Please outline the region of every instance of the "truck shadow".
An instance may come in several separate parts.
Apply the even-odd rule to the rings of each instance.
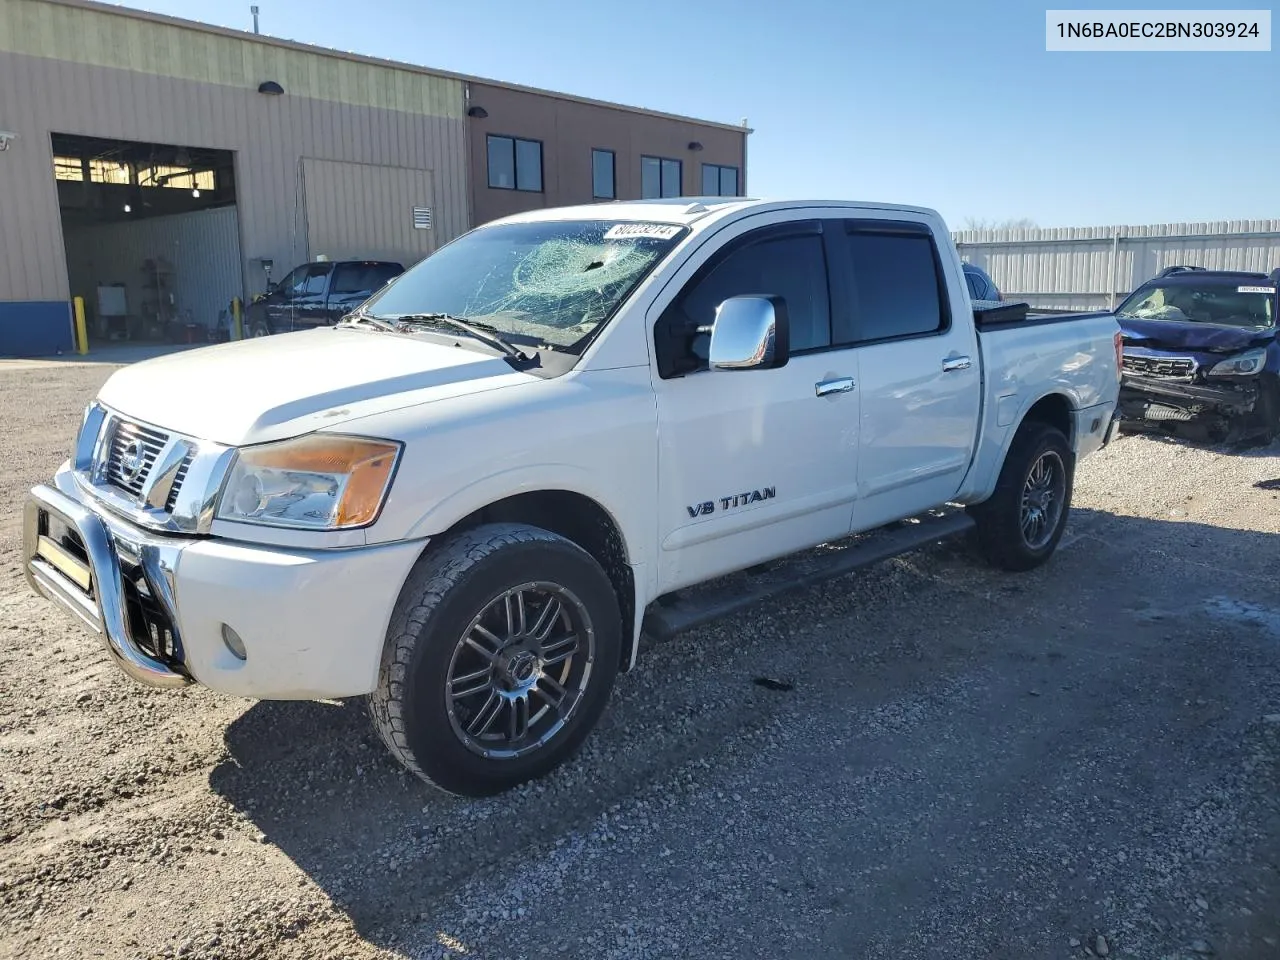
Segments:
[[[499,797],[477,800],[449,797],[423,784],[392,762],[368,722],[363,702],[258,702],[232,723],[224,735],[230,757],[210,772],[210,785],[302,869],[352,921],[361,937],[394,951],[438,928],[426,925],[463,883],[578,829],[589,829],[611,806],[657,784],[691,761],[714,760],[733,742],[771,723],[799,697],[851,698],[861,705],[897,695],[909,685],[981,657],[997,664],[1036,655],[1053,637],[1028,636],[1000,649],[1001,623],[1009,612],[995,604],[974,601],[974,610],[989,609],[938,648],[924,646],[915,638],[928,635],[929,591],[958,594],[959,570],[980,565],[969,542],[956,540],[768,603],[770,620],[810,635],[817,629],[831,642],[826,665],[810,655],[810,640],[778,647],[751,635],[774,635],[753,611],[660,644],[647,642],[637,671],[619,680],[613,703],[580,756],[562,772]],[[1248,586],[1271,576],[1280,553],[1280,536],[1186,522],[1151,520],[1077,508],[1069,529],[1070,547],[1044,570],[1018,577],[981,569],[964,574],[968,592],[990,596],[1046,596],[1063,622],[1095,615],[1099,596],[1115,597],[1112,571],[1149,547],[1174,558],[1232,557],[1232,570],[1181,590],[1187,614],[1237,619],[1242,629],[1280,624],[1274,595]],[[735,709],[693,707],[705,693],[708,680],[733,691]],[[866,664],[854,690],[828,668],[832,659]],[[795,683],[796,692],[783,692],[753,682],[764,670]],[[1068,564],[1094,582],[1064,585],[1054,571]],[[1122,616],[1150,617],[1154,608],[1144,600]],[[1239,608],[1211,604],[1227,589]],[[1141,571],[1130,576],[1134,596],[1141,595]],[[811,787],[797,782],[798,805]]]

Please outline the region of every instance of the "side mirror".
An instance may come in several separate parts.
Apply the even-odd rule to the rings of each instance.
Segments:
[[[789,358],[789,322],[784,298],[777,296],[736,296],[723,301],[717,309],[715,321],[711,329],[708,363],[710,370],[726,370],[783,367]]]

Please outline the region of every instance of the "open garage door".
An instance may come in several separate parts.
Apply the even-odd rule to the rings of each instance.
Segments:
[[[402,263],[406,268],[435,250],[437,243],[432,221],[434,200],[432,171],[426,170],[304,158],[303,169],[308,248],[311,258],[387,260]]]
[[[84,298],[90,342],[110,340],[153,341],[201,340],[227,335],[229,302],[244,293],[233,159],[229,151],[105,139],[54,133],[52,143],[71,296]]]

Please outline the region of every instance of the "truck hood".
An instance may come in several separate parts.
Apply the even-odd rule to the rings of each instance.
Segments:
[[[515,370],[502,358],[425,336],[412,336],[368,330],[326,327],[315,330],[227,343],[168,355],[134,364],[117,371],[100,390],[99,400],[124,415],[199,439],[233,446],[282,439],[401,407],[527,382],[536,378]]]
[[[1205,323],[1139,319],[1131,317],[1116,316],[1126,342],[1154,349],[1191,350],[1213,353],[1232,353],[1242,351],[1256,344],[1265,344],[1275,339],[1277,331],[1215,325]]]

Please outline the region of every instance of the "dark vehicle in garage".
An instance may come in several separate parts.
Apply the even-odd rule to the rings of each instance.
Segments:
[[[358,261],[316,261],[296,267],[266,294],[259,297],[249,306],[245,322],[245,335],[255,337],[334,324],[390,281],[404,272],[403,264],[387,261],[362,260]]]
[[[1169,267],[1134,291],[1115,311],[1124,338],[1123,375],[1119,412],[1124,428],[1173,432],[1185,426],[1215,442],[1251,439],[1270,440],[1280,434],[1280,344],[1277,340],[1277,317],[1280,312],[1280,268],[1269,273],[1206,270],[1198,267]]]

